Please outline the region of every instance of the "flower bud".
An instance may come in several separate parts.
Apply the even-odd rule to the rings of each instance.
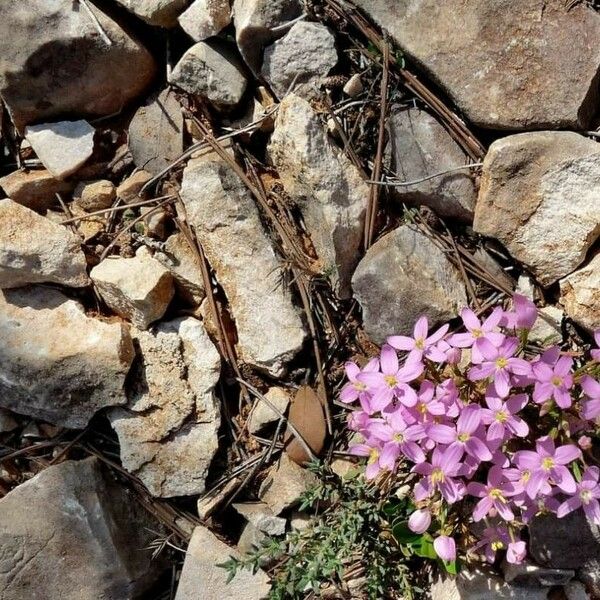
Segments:
[[[584,435],[579,438],[578,443],[579,447],[584,450],[589,450],[592,446],[592,441],[590,437]]]
[[[448,536],[442,535],[435,539],[433,543],[435,551],[440,558],[445,561],[448,562],[454,561],[456,557],[456,547],[455,542],[453,538]]]
[[[527,552],[526,543],[523,541],[513,542],[508,544],[507,554],[506,558],[508,563],[515,564],[520,564],[525,559]]]
[[[415,533],[420,534],[425,532],[429,527],[431,523],[431,515],[428,509],[420,509],[413,512],[410,517],[408,521],[408,525],[409,529]]]

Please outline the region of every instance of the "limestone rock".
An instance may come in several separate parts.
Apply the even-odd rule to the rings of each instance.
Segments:
[[[144,230],[144,234],[149,237],[155,238],[161,240],[165,238],[166,232],[166,226],[168,218],[167,212],[163,209],[147,206],[147,207],[140,207],[140,214],[143,218],[142,222]]]
[[[236,546],[238,551],[243,555],[248,555],[261,546],[267,535],[248,522],[244,525]],[[264,559],[260,561],[261,566],[266,566],[263,564]]]
[[[89,284],[86,268],[86,262],[78,237],[65,227],[56,223],[9,199],[0,200],[0,288],[11,288],[33,283],[49,282],[76,287],[82,287]]]
[[[0,4],[0,21],[3,26],[3,34],[0,38],[0,93],[15,123],[20,130],[27,124],[70,113],[82,115],[109,115],[119,111],[148,85],[154,76],[155,63],[148,51],[111,19],[92,4],[90,8],[111,43],[107,43],[91,16],[79,3],[71,0],[29,0],[25,2]]]
[[[355,98],[359,96],[363,91],[364,87],[360,73],[356,73],[350,77],[350,78],[346,83],[343,88],[343,92],[351,98]]]
[[[288,291],[278,281],[281,264],[262,225],[257,207],[249,191],[229,164],[212,153],[204,157],[190,161],[184,173],[181,191],[189,222],[193,227],[220,284],[226,293],[237,328],[239,353],[242,360],[277,377],[284,372],[286,363],[301,349],[306,335],[299,312],[293,304]]]
[[[112,425],[119,437],[123,466],[142,480],[151,493],[156,496],[167,497],[204,493],[206,478],[211,461],[218,447],[218,429],[220,425],[219,404],[212,391],[220,376],[220,356],[201,323],[190,317],[159,324],[153,332],[136,331],[133,335],[138,354],[132,370],[133,374],[127,409],[114,409],[109,415]]]
[[[587,264],[564,279],[560,281],[561,300],[566,312],[572,319],[590,332],[600,328],[600,253],[597,253]]]
[[[201,497],[197,503],[197,509],[199,518],[204,521],[214,514],[227,499],[232,494],[237,490],[241,482],[239,478],[236,477],[221,487],[212,490]]]
[[[181,27],[196,43],[218,34],[221,30],[228,26],[231,21],[231,10],[229,0],[194,0],[187,10],[181,14],[178,20]]]
[[[172,91],[165,89],[157,96],[153,97],[146,105],[137,110],[129,126],[128,145],[136,166],[147,171],[153,175],[157,175],[183,153],[183,132],[184,126],[181,106]]]
[[[99,294],[110,309],[122,317],[129,320],[140,329],[147,329],[149,325],[163,316],[174,294],[173,279],[169,271],[153,258],[145,247],[142,247],[133,258],[108,258],[103,261],[91,271],[90,276]]]
[[[261,569],[255,573],[241,568],[231,582],[227,583],[227,571],[217,565],[228,561],[231,556],[239,557],[238,553],[221,541],[205,527],[199,526],[195,529],[187,551],[186,556],[175,600],[219,600],[243,598],[245,600],[263,600],[268,594],[270,587],[267,576]]]
[[[294,86],[306,83],[315,83],[327,75],[332,68],[337,64],[338,59],[333,33],[325,26],[318,23],[300,21],[291,27],[288,33],[265,50],[262,71],[263,76],[270,84],[276,94],[281,98]]]
[[[291,93],[281,103],[278,113],[275,130],[268,148],[269,157],[278,171],[286,191],[299,206],[313,245],[322,264],[322,270],[330,273],[335,289],[342,298],[351,296],[350,281],[359,258],[364,226],[365,211],[369,195],[369,189],[356,168],[328,137],[320,120],[307,101]]]
[[[355,296],[362,308],[364,326],[367,333],[374,342],[380,344],[389,336],[395,334],[407,335],[412,333],[414,324],[421,315],[427,316],[430,329],[456,316],[461,308],[467,305],[467,298],[463,281],[457,268],[453,266],[442,250],[429,238],[411,225],[403,225],[379,239],[367,252],[357,268],[352,281]]]
[[[530,342],[537,343],[544,347],[560,343],[563,338],[561,327],[562,321],[564,317],[564,312],[559,308],[551,305],[538,310],[538,318],[529,333],[528,340]]]
[[[508,583],[512,583],[523,586],[534,586],[549,587],[565,585],[571,581],[575,575],[575,571],[567,569],[557,569],[540,566],[526,560],[519,564],[508,563],[505,559],[501,566],[505,581]]]
[[[173,70],[169,79],[171,83],[190,93],[204,97],[213,103],[218,108],[225,108],[235,106],[240,102],[247,86],[247,81],[242,68],[234,54],[228,46],[215,42],[198,42],[186,51]]]
[[[406,110],[395,110],[388,120],[392,150],[392,169],[402,181],[413,181],[468,164],[467,157],[459,145],[436,119],[426,112],[416,108],[410,108]],[[393,188],[393,195],[400,201],[408,204],[427,205],[442,217],[455,218],[465,221],[472,221],[476,198],[475,186],[467,168],[413,185]]]
[[[108,475],[104,472],[95,458],[77,462],[69,461],[48,468],[10,492],[0,500],[0,538],[1,542],[0,597],[4,600],[44,599],[83,600],[113,599],[130,600],[140,597],[161,573],[161,565],[153,560],[148,545],[154,535],[147,529],[152,526],[142,508]]]
[[[81,235],[85,244],[89,243],[93,238],[105,229],[107,221],[106,215],[98,215],[90,216],[86,210],[81,205],[80,200],[74,200],[69,206],[70,213],[74,217],[86,217],[81,219],[73,225]],[[60,212],[48,211],[46,216],[50,219],[55,220],[60,224],[65,218],[64,212]]]
[[[260,399],[257,399],[255,404],[250,414],[248,424],[248,431],[253,434],[259,432],[262,428],[271,423],[276,422],[280,419],[280,415],[273,411],[271,407]],[[285,414],[291,399],[289,393],[284,388],[274,387],[266,391],[265,398],[278,409],[281,414]]]
[[[64,121],[32,125],[25,127],[25,136],[39,159],[52,175],[62,180],[77,171],[93,154],[95,129],[85,120],[76,121]]]
[[[92,211],[99,210],[111,207],[116,197],[116,190],[114,185],[111,181],[105,180],[99,180],[97,181],[83,182],[76,187],[75,194],[79,199],[80,206],[86,211]]]
[[[116,196],[128,204],[137,202],[141,199],[139,195],[144,185],[152,179],[152,175],[144,170],[137,170],[121,182],[116,191]]]
[[[597,89],[600,64],[600,47],[592,41],[600,38],[600,16],[583,3],[569,8],[561,2],[507,0],[501,3],[494,0],[468,0],[459,4],[434,0],[355,0],[356,4],[389,32],[409,58],[426,72],[432,80],[442,87],[473,124],[486,128],[519,130],[532,129],[586,128],[597,108]]]
[[[0,292],[0,359],[0,405],[20,414],[24,414],[62,426],[82,429],[100,408],[126,403],[123,386],[133,358],[133,345],[127,329],[122,325],[87,317],[80,305],[57,291],[48,288],[32,287]]]
[[[572,132],[536,132],[508,136],[493,143],[485,159],[480,190],[475,213],[474,228],[477,232],[497,239],[502,242],[514,258],[526,265],[541,284],[547,286],[570,273],[584,260],[586,253],[600,234],[600,214],[598,208],[598,191],[600,187],[600,144]]]
[[[260,531],[271,536],[283,535],[285,532],[287,521],[283,518],[275,516],[269,506],[262,502],[254,502],[252,503],[234,503],[233,508],[249,522]]]
[[[190,0],[116,0],[117,2],[149,24],[162,27],[171,28],[177,26],[177,18],[187,5]]]
[[[11,200],[37,212],[43,212],[57,203],[56,194],[63,194],[71,192],[74,187],[73,183],[62,181],[56,178],[46,169],[25,171],[19,170],[0,178],[0,186]]]

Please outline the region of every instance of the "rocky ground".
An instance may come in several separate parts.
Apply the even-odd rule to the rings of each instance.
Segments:
[[[310,442],[311,451],[345,469],[344,412],[336,402],[346,358],[365,359],[390,333],[407,334],[422,313],[433,324],[447,322],[467,303],[482,312],[518,290],[536,301],[543,319],[530,340],[584,344],[600,323],[600,92],[600,15],[593,3],[574,0],[470,0],[460,3],[429,0],[353,0],[360,11],[344,0],[25,0],[0,3],[1,190],[0,211],[0,596],[3,600],[260,599],[269,591],[267,572],[240,573],[229,585],[220,564],[268,534],[279,535],[307,518],[295,511],[299,497],[315,478],[301,465],[307,456],[286,427],[286,414]],[[600,534],[575,516],[560,523],[539,521],[530,549],[538,564],[503,576],[477,573],[431,587],[433,598],[523,598],[583,598],[600,593]]]

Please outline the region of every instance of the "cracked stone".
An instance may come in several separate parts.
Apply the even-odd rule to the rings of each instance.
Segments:
[[[560,281],[561,301],[566,313],[576,322],[589,331],[593,332],[600,327],[600,253],[598,253],[585,265]]]
[[[8,197],[15,202],[37,212],[43,212],[57,204],[56,194],[65,194],[71,192],[74,187],[74,183],[62,181],[56,178],[45,168],[27,171],[18,170],[0,178],[0,185]]]

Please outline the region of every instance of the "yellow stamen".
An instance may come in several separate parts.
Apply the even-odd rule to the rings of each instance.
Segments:
[[[582,490],[580,493],[580,498],[585,505],[589,504],[589,503],[592,499],[592,495],[590,491],[588,490]]]
[[[471,331],[471,333],[474,338],[478,338],[483,336],[483,332],[481,329],[477,328]]]
[[[501,369],[505,368],[508,364],[508,360],[506,358],[502,357],[501,357],[497,359],[496,359],[495,363],[497,367],[497,368]]]
[[[489,491],[489,495],[492,499],[497,500],[503,503],[506,503],[506,500],[501,490],[497,488],[493,488]]]
[[[500,422],[498,423],[503,423],[507,421],[509,417],[509,414],[505,411],[504,410],[496,412],[495,417],[496,421]]]
[[[391,375],[387,375],[383,377],[386,383],[390,388],[395,387],[398,383],[398,382],[395,376]]]
[[[542,461],[541,465],[544,470],[551,470],[554,466],[555,465],[554,461],[552,457],[545,457]]]
[[[420,350],[423,350],[425,346],[425,341],[423,338],[419,338],[415,340],[415,347]]]
[[[368,460],[368,464],[372,464],[378,461],[379,457],[379,450],[375,448],[372,448],[370,452]]]
[[[470,438],[471,437],[469,433],[462,433],[457,436],[457,437],[460,442],[467,442]]]
[[[441,483],[445,480],[445,476],[442,470],[438,467],[433,470],[430,476],[432,484],[436,484]]]
[[[552,376],[551,382],[553,386],[558,387],[562,385],[562,380],[560,377],[556,376],[554,376],[553,378]]]

